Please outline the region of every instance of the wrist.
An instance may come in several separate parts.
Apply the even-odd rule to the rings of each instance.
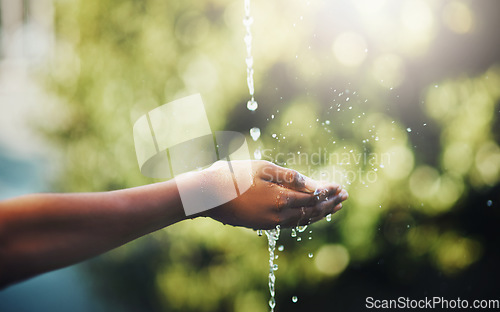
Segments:
[[[218,161],[208,168],[201,171],[186,173],[175,178],[178,187],[179,193],[185,213],[188,218],[192,218],[200,216],[209,217],[212,215],[211,210],[224,204],[236,198],[239,194],[236,186],[235,175],[233,172],[234,168],[230,167],[228,162],[224,161]]]
[[[180,202],[180,206],[182,207],[184,219],[193,219],[200,216],[207,216],[203,213],[207,210],[207,205],[211,202],[209,197],[213,195],[210,190],[210,187],[213,183],[213,172],[206,169],[206,170],[189,172],[177,176],[172,180],[176,185]]]

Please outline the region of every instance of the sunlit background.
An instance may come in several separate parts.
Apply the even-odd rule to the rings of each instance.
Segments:
[[[135,156],[132,127],[138,117],[157,106],[194,93],[202,94],[212,130],[233,130],[245,133],[256,158],[266,159],[319,179],[336,180],[349,189],[350,199],[330,223],[323,219],[300,234],[300,243],[285,229],[278,243],[285,249],[277,253],[277,311],[361,311],[367,296],[382,298],[440,296],[447,298],[498,299],[500,168],[500,36],[500,1],[432,0],[252,0],[253,46],[257,111],[247,111],[243,0],[91,0],[1,0],[0,93],[0,194],[2,198],[38,191],[105,191],[156,182],[141,176]],[[66,304],[77,303],[82,310],[131,311],[266,311],[269,294],[267,287],[267,241],[251,230],[228,227],[210,220],[194,220],[177,224],[70,269],[52,273],[0,293],[0,311],[14,311],[28,294],[39,312],[46,296],[56,299],[47,305],[52,311],[67,310],[49,290],[66,289]],[[260,127],[262,136],[255,143],[248,134],[251,127]]]

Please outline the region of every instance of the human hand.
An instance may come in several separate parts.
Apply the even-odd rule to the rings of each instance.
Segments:
[[[336,212],[342,208],[341,202],[348,198],[348,193],[335,183],[320,183],[302,175],[294,170],[283,168],[266,161],[234,161],[230,162],[234,176],[250,176],[252,184],[246,191],[230,201],[209,210],[203,212],[199,215],[212,218],[226,224],[257,229],[271,229],[279,225],[283,227],[293,227],[299,225],[306,225],[320,220],[327,215]],[[224,185],[224,181],[230,179],[222,168],[227,168],[227,162],[219,161],[204,171],[204,179],[208,179],[210,185]]]

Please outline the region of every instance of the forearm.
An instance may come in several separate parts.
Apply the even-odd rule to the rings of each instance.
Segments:
[[[185,216],[174,180],[130,189],[109,192],[73,194],[35,194],[0,202],[0,287],[7,284],[41,273],[73,264],[112,249],[146,234],[182,220]]]
[[[212,218],[226,224],[251,228],[270,229],[278,225],[285,227],[309,224],[339,210],[343,200],[347,199],[347,193],[336,184],[321,184],[302,176],[293,170],[285,169],[265,161],[231,161],[231,173],[226,162],[218,162],[206,170],[184,174],[171,181],[111,192],[74,194],[35,194],[0,202],[0,288],[12,283],[45,272],[73,264],[112,249],[139,237],[182,220],[186,218],[179,190],[187,196],[198,196],[195,205],[204,200],[219,206],[196,214]],[[235,191],[235,179],[239,186],[249,185],[237,197]],[[316,195],[317,190],[321,196]]]

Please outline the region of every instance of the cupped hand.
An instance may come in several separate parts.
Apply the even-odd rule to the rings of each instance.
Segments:
[[[257,229],[270,229],[279,225],[283,227],[294,227],[298,225],[306,225],[320,220],[327,215],[334,213],[342,208],[342,202],[348,198],[348,193],[335,183],[326,183],[318,182],[302,175],[294,170],[284,168],[266,161],[246,161],[219,161],[203,172],[211,185],[227,185],[228,178],[234,181],[248,180],[250,185],[233,199],[223,204],[199,214],[202,216],[209,217],[226,224]],[[228,170],[222,170],[230,165],[232,178]],[[218,193],[226,190],[218,188]]]

